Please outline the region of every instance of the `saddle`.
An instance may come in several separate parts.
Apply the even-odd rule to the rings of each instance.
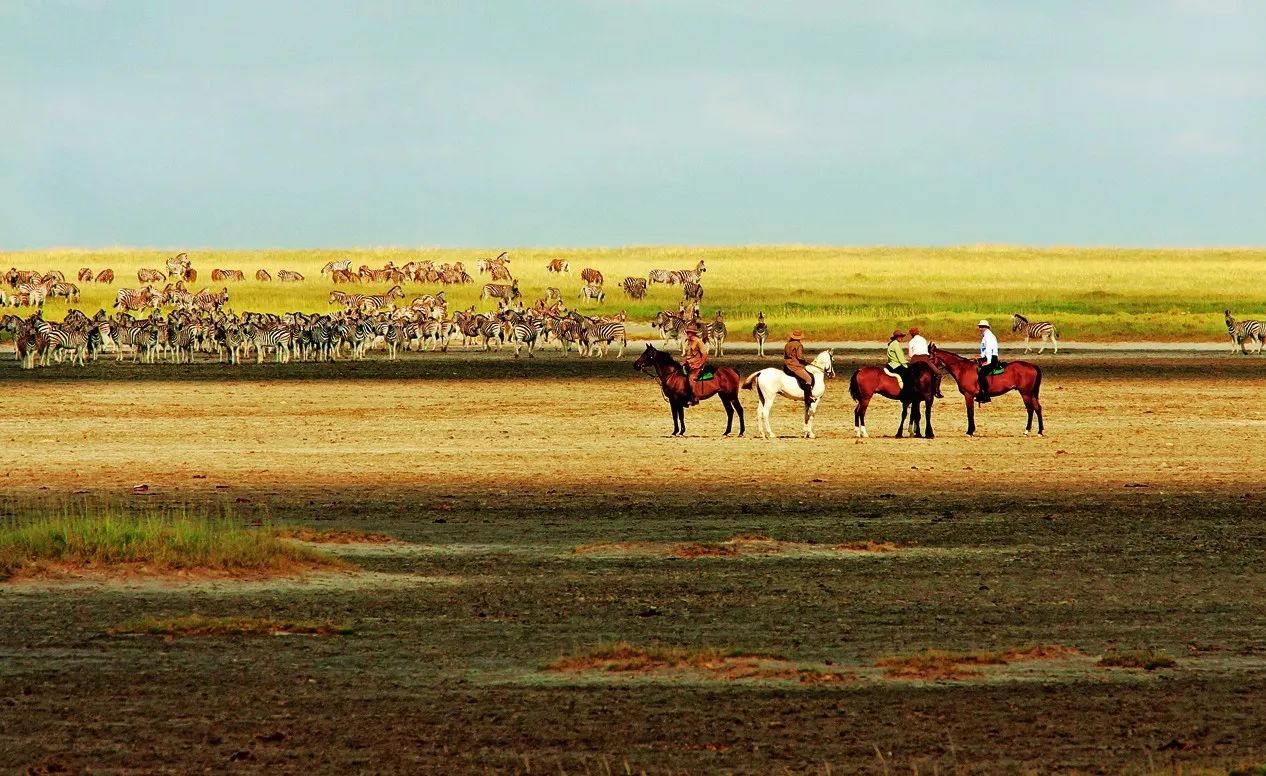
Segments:
[[[1000,361],[997,366],[991,371],[988,373],[992,376],[1002,375],[1005,371],[1007,364]]]
[[[894,378],[897,382],[899,391],[903,391],[904,389],[903,379],[901,375],[890,367],[886,365],[883,368],[884,373],[889,376]]]
[[[714,379],[715,375],[715,368],[709,361],[702,366],[696,379],[697,382],[702,382]],[[683,364],[682,368],[683,374],[689,377],[689,368]]]

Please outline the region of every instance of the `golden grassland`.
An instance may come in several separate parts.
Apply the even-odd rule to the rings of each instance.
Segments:
[[[1062,339],[1073,341],[1225,341],[1223,310],[1228,307],[1240,318],[1266,317],[1265,249],[1101,249],[986,246],[948,248],[842,248],[786,246],[782,247],[653,247],[510,250],[511,267],[529,304],[549,286],[559,287],[567,304],[592,314],[626,311],[632,322],[647,322],[658,309],[677,309],[680,287],[653,286],[644,302],[629,300],[617,286],[624,276],[645,277],[650,268],[687,268],[705,259],[703,312],[710,317],[721,309],[735,336],[745,337],[760,310],[765,312],[775,341],[790,328],[803,328],[809,338],[821,340],[884,339],[895,326],[921,325],[934,339],[971,339],[977,318],[992,318],[998,330],[1008,326],[1013,311],[1056,323]],[[475,273],[475,259],[497,255],[497,249],[382,248],[214,251],[187,249],[202,286],[229,287],[231,309],[277,312],[330,310],[328,295],[333,286],[318,270],[331,259],[351,258],[354,267],[429,258],[437,263],[464,261],[477,282],[469,286],[444,288],[453,307],[491,309],[491,302],[478,302],[480,286],[489,279]],[[141,267],[163,269],[163,259],[176,251],[121,249],[13,251],[0,256],[0,269],[59,269],[71,280],[80,267],[114,269],[117,279],[113,287],[82,284],[81,310],[110,309],[117,287],[137,287],[136,270]],[[578,300],[582,267],[598,268],[606,277],[607,299],[599,305]],[[307,278],[301,283],[256,282],[252,276],[259,269],[301,271]],[[247,276],[245,283],[210,283],[212,268],[241,269]],[[552,258],[568,259],[573,273],[560,276],[545,272]],[[441,290],[435,285],[407,284],[406,303],[413,295]],[[58,300],[47,305],[46,316],[59,319],[68,305]],[[371,293],[385,291],[385,284],[357,287]]]

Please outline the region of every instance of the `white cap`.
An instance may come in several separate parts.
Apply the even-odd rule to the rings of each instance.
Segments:
[[[988,321],[984,319],[981,319],[978,324],[978,327],[984,327],[988,328],[990,325]]]

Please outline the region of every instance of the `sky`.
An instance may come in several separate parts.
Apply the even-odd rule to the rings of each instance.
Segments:
[[[977,244],[1185,246],[1266,244],[1266,3],[1247,0],[836,2],[737,0],[455,0],[451,2],[0,0],[0,250],[60,246],[104,247],[601,246],[668,244],[962,245]]]

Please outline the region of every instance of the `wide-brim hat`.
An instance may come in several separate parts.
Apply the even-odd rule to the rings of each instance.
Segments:
[[[900,339],[905,337],[905,332],[899,330],[895,330],[892,334],[892,339]]]
[[[793,329],[788,333],[788,338],[792,340],[799,340],[803,338],[803,332],[798,329]]]
[[[988,321],[983,319],[978,322],[978,327],[990,328],[990,325]]]
[[[695,326],[688,326],[685,330],[685,334],[693,334],[698,335],[701,331]]]

